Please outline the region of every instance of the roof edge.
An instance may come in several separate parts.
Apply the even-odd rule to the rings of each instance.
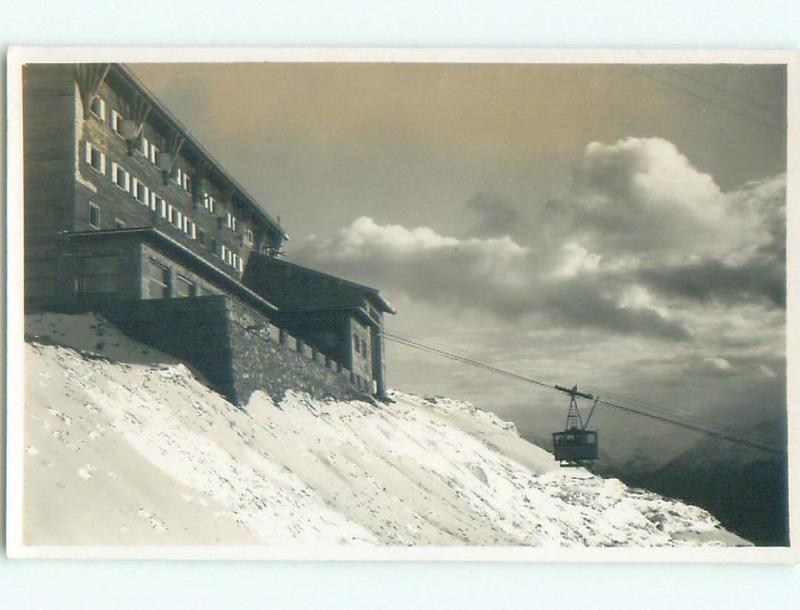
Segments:
[[[282,239],[288,240],[289,236],[275,218],[260,206],[258,202],[225,168],[192,134],[190,130],[179,120],[153,92],[149,90],[127,65],[120,63],[111,63],[111,68],[132,86],[140,91],[150,104],[160,112],[167,121],[172,124],[191,145],[198,152],[212,165],[273,229],[280,233]]]

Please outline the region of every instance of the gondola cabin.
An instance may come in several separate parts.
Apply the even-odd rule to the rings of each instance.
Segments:
[[[553,441],[554,456],[557,461],[574,463],[598,459],[598,453],[597,432],[593,431],[577,429],[566,430],[566,431],[552,433]]]
[[[587,464],[598,458],[598,452],[597,431],[586,429],[595,411],[599,398],[579,391],[577,385],[570,388],[556,385],[555,389],[570,395],[570,401],[565,428],[563,431],[552,433],[554,458],[563,465],[572,466]],[[577,401],[578,397],[595,401],[585,421],[583,419]]]

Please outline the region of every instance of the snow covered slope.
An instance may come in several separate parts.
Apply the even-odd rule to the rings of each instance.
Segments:
[[[393,393],[394,404],[319,401],[290,392],[279,405],[257,392],[244,410],[237,408],[199,382],[183,364],[126,338],[100,317],[45,314],[27,318],[25,439],[24,538],[25,544],[144,544],[419,545],[652,546],[747,544],[721,528],[708,512],[575,469],[560,469],[549,454],[518,437],[514,425],[460,401]]]

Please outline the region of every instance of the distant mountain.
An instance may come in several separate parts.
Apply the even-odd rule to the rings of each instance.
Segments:
[[[600,476],[618,478],[630,486],[643,488],[702,507],[713,514],[729,529],[760,546],[788,546],[788,499],[787,468],[786,459],[773,454],[705,436],[691,444],[686,441],[691,438],[679,431],[661,425],[656,439],[644,439],[643,433],[626,431],[618,426],[612,431],[606,431],[600,426],[600,457],[589,469]],[[769,419],[749,431],[778,448],[786,448],[785,423]],[[552,451],[552,441],[549,433],[536,426],[528,425],[524,431],[525,438],[545,450]]]
[[[788,521],[788,483],[786,458],[712,438],[704,438],[690,449],[663,465],[658,465],[645,454],[620,464],[601,462],[593,470],[599,474],[619,477],[629,485],[646,488],[666,496],[679,499],[702,507],[714,514],[726,527],[760,546],[787,546],[789,542]],[[785,441],[776,440],[775,447],[785,447]],[[775,430],[775,425],[765,424],[765,428]]]

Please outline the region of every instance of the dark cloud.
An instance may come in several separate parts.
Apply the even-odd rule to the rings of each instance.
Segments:
[[[674,340],[686,339],[690,335],[685,325],[644,306],[623,306],[601,276],[561,278],[543,274],[532,249],[521,246],[509,237],[484,239],[472,238],[464,240],[442,236],[427,228],[409,229],[395,225],[377,225],[372,219],[361,218],[335,236],[324,240],[311,240],[294,252],[296,260],[378,286],[386,293],[399,292],[418,300],[444,305],[452,309],[476,309],[491,313],[506,320],[520,320],[537,314],[545,325],[601,328],[613,333],[645,335]]]
[[[466,202],[465,209],[474,221],[468,234],[483,237],[496,237],[505,235],[516,236],[524,227],[525,221],[521,213],[508,199],[491,193],[484,192],[476,195]]]
[[[723,304],[732,304],[766,300],[778,307],[785,308],[786,293],[785,268],[782,262],[762,258],[737,266],[730,265],[718,260],[709,260],[677,266],[664,266],[644,268],[636,271],[636,277],[639,281],[663,295],[684,297],[708,304],[716,302]]]

